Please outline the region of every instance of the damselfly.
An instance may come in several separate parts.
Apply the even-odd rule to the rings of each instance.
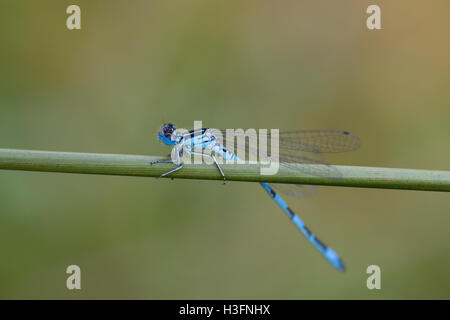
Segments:
[[[279,132],[278,138],[279,144],[279,164],[296,169],[300,168],[295,164],[302,163],[315,164],[311,170],[308,166],[304,166],[301,170],[308,170],[308,174],[328,177],[339,178],[339,173],[334,167],[327,164],[320,157],[320,153],[331,153],[351,151],[358,148],[360,144],[358,137],[347,131],[339,130],[305,130],[297,131]],[[173,162],[177,167],[160,175],[162,177],[181,169],[183,165],[183,156],[196,156],[209,157],[214,163],[225,181],[225,176],[218,161],[217,156],[225,160],[239,160],[235,150],[230,150],[226,141],[226,131],[208,128],[187,131],[179,130],[172,124],[168,123],[163,125],[161,130],[158,134],[158,139],[166,145],[173,147],[172,159],[155,160],[152,164],[163,162]],[[300,217],[290,209],[286,202],[276,193],[275,189],[288,194],[299,197],[311,192],[312,186],[284,184],[270,184],[262,182],[262,186],[288,216],[295,225],[302,233],[337,270],[344,271],[345,267],[343,262],[337,253],[317,238],[307,227]],[[249,154],[257,152],[257,148],[250,146],[245,148]]]

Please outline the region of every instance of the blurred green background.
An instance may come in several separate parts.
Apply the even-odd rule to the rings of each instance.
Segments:
[[[0,4],[0,147],[60,151],[162,155],[170,153],[155,137],[161,123],[171,121],[181,127],[191,127],[194,120],[202,120],[205,126],[229,128],[346,129],[359,135],[363,147],[355,152],[327,157],[334,164],[450,170],[450,55],[448,1],[330,1],[152,1],[148,0],[32,1],[2,0]],[[325,187],[320,187],[317,196],[309,199],[288,199],[291,207],[300,212],[309,227],[342,255],[349,270],[343,274],[336,272],[299,233],[262,189],[254,183],[176,180],[11,171],[0,171],[0,298],[251,299],[351,299],[450,298],[450,197],[447,193]],[[369,31],[365,24],[367,6],[377,3],[382,9],[382,31]],[[66,30],[66,7],[75,3],[82,8],[82,31]],[[82,273],[82,290],[76,292],[65,289],[67,265],[80,265]],[[366,268],[374,263],[382,268],[382,290],[368,290]]]

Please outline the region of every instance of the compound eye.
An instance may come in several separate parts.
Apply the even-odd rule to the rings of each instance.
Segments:
[[[174,131],[175,128],[173,124],[168,124],[166,129],[166,133],[167,135],[171,135]]]

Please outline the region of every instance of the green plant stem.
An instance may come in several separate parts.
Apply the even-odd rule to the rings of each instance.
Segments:
[[[315,165],[298,164],[298,171],[281,165],[277,174],[264,176],[260,175],[260,164],[223,164],[222,168],[229,181],[267,182],[356,187],[417,190],[440,191],[450,191],[450,171],[442,171],[348,166],[334,166],[340,174],[340,178],[312,176],[307,174],[312,168],[304,169]],[[62,152],[34,151],[28,150],[0,149],[0,169],[89,174],[134,176],[157,177],[175,166],[170,163],[162,163],[150,166],[150,162],[162,158],[151,156],[103,154]],[[223,180],[215,165],[202,164],[186,165],[180,170],[167,177],[171,178]]]

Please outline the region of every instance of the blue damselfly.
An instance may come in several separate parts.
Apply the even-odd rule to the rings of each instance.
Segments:
[[[328,177],[339,178],[339,172],[333,167],[324,162],[321,158],[321,153],[331,153],[351,151],[357,149],[360,144],[358,137],[348,131],[338,130],[305,130],[299,131],[277,132],[278,144],[277,153],[280,165],[289,166],[298,170],[297,164],[315,164],[309,174]],[[236,154],[236,148],[231,149],[227,140],[227,131],[209,128],[205,128],[188,131],[184,130],[177,130],[173,124],[164,124],[157,138],[166,145],[173,146],[172,159],[155,160],[152,164],[163,162],[173,162],[177,167],[160,175],[162,177],[181,169],[183,165],[183,157],[190,156],[199,156],[211,158],[225,181],[226,178],[221,168],[219,159],[236,161],[240,160]],[[274,190],[283,192],[293,196],[302,196],[306,193],[310,193],[313,187],[309,186],[284,184],[269,184],[263,181],[261,185],[282,209],[302,233],[337,270],[344,271],[345,267],[343,262],[337,253],[321,241],[311,232],[300,218]],[[249,154],[257,154],[258,148],[250,145],[245,147],[245,151]],[[237,135],[233,136],[232,146]],[[267,151],[274,152],[269,146]],[[272,133],[268,133],[269,140]],[[240,131],[245,135],[250,135]]]

